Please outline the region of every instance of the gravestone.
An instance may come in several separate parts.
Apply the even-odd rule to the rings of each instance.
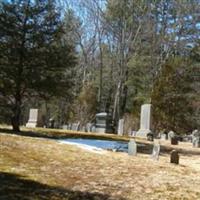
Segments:
[[[66,130],[70,129],[68,127],[68,125],[62,125],[62,129]]]
[[[138,132],[133,130],[131,134],[131,136],[135,137],[137,133]]]
[[[131,155],[136,156],[137,152],[137,145],[134,139],[130,139],[129,143],[128,144],[128,155]]]
[[[159,160],[160,148],[160,143],[158,142],[154,142],[154,144],[152,154],[151,156],[153,160]]]
[[[171,145],[178,145],[178,138],[176,136],[172,136],[174,137],[171,137]]]
[[[160,139],[163,140],[167,140],[167,134],[163,133],[160,134]]]
[[[118,123],[118,133],[117,131],[118,135],[122,136],[123,135],[124,127],[124,119],[120,119]]]
[[[91,132],[94,132],[92,133],[96,132],[96,128],[93,124],[92,126],[91,128]]]
[[[113,133],[113,130],[112,117],[109,113],[103,112],[104,113],[100,113],[96,114],[95,123],[95,132],[100,133]]]
[[[54,118],[50,118],[49,121],[49,128],[54,128],[55,126],[55,122]]]
[[[72,130],[72,123],[69,123],[68,126],[68,130]]]
[[[132,130],[130,130],[132,129],[128,130],[128,136],[132,136]]]
[[[76,123],[72,123],[71,130],[78,131],[80,126],[80,122]]]
[[[177,151],[176,150],[172,150],[170,156],[170,163],[179,164],[179,155]]]
[[[138,136],[147,137],[147,134],[150,133],[151,133],[151,104],[145,104],[141,106],[140,124],[140,128],[136,135]]]
[[[171,140],[171,138],[175,136],[175,135],[174,131],[169,131],[168,135],[168,139]]]
[[[199,137],[195,137],[192,142],[193,146],[193,147],[198,148],[200,148],[200,138]]]
[[[80,131],[85,132],[86,132],[86,127],[84,126],[83,125],[80,129]]]
[[[192,141],[193,147],[198,148],[200,147],[200,132],[198,130],[194,130],[192,133]]]
[[[87,132],[91,132],[92,126],[94,124],[90,123],[87,123],[86,126],[86,130]]]
[[[38,109],[30,109],[29,115],[29,119],[27,123],[26,122],[26,127],[33,128],[35,128],[37,126],[38,114]]]

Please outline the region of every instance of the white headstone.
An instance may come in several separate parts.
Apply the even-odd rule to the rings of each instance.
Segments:
[[[160,139],[163,140],[167,140],[167,134],[163,133],[160,134]]]
[[[171,140],[171,138],[175,137],[175,132],[173,131],[169,131],[168,136],[169,140]]]
[[[72,125],[71,130],[78,131],[80,126],[80,122],[76,123],[72,123]]]
[[[118,135],[122,136],[124,131],[124,119],[120,119],[118,123]]]
[[[67,130],[69,126],[67,125],[62,125],[62,129],[63,129]]]
[[[30,109],[29,115],[29,119],[27,125],[26,123],[26,127],[33,128],[35,128],[37,126],[38,114],[38,109]]]
[[[159,142],[154,142],[154,144],[152,153],[151,157],[152,155],[152,159],[157,160],[159,160],[160,146],[160,142],[158,141]]]
[[[130,139],[130,140],[128,144],[128,154],[131,155],[136,156],[137,152],[137,145],[134,139]]]
[[[141,106],[140,124],[140,128],[136,135],[139,136],[146,137],[148,133],[151,133],[151,104],[145,104]]]
[[[86,132],[91,132],[92,124],[93,123],[87,123],[86,126]]]
[[[192,141],[193,147],[199,148],[200,146],[200,131],[198,131],[197,129],[193,131],[192,134]]]

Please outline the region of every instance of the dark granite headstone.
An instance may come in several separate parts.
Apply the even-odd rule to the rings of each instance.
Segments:
[[[170,163],[179,164],[179,155],[177,151],[176,150],[172,150],[170,156]]]
[[[174,137],[171,137],[171,145],[178,145],[178,139],[175,135]]]

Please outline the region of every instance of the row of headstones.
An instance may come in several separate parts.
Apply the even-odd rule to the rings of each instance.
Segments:
[[[136,156],[137,154],[137,145],[134,139],[131,139],[129,143],[128,144],[128,154],[132,156]],[[154,143],[154,144],[151,156],[153,160],[159,160],[160,148],[160,146],[159,141],[158,143]],[[179,155],[177,151],[176,150],[172,150],[170,154],[170,163],[180,164],[179,163]]]
[[[94,127],[92,123],[87,123],[86,126],[82,126],[81,128],[80,123],[80,122],[76,123],[72,123],[67,125],[63,125],[62,128],[64,129],[78,131],[95,132]],[[38,118],[38,109],[30,109],[28,123],[27,121],[26,127],[33,128],[35,128],[37,126]],[[53,126],[49,126],[52,128],[53,128]],[[52,121],[53,120],[49,121],[52,122]]]
[[[187,141],[191,141],[193,146],[194,147],[199,148],[200,146],[200,131],[198,131],[197,129],[193,131],[191,135],[187,136],[185,136],[187,139]],[[174,145],[178,145],[178,140],[179,142],[178,136],[172,131],[171,130],[168,134],[167,138],[170,140],[171,140],[171,144]],[[162,133],[160,138],[163,139],[162,135]],[[165,133],[164,135],[166,135]]]
[[[72,123],[67,125],[63,125],[62,128],[63,129],[77,131],[91,132],[95,132],[95,128],[92,123],[87,123],[86,126],[80,126],[80,125],[79,121],[78,123]]]
[[[128,135],[133,136],[143,136],[147,137],[147,139],[153,140],[154,133],[151,133],[151,121],[152,123],[151,116],[151,104],[145,104],[141,106],[140,121],[140,129],[132,134],[132,133]],[[193,147],[195,147],[199,148],[200,146],[200,133],[198,130],[194,130],[191,135],[183,137],[181,138],[188,142],[191,141],[193,145]],[[160,139],[164,140],[169,139],[171,140],[171,144],[176,145],[178,144],[178,136],[172,131],[171,131],[167,134],[160,134]],[[124,119],[120,119],[118,125],[118,135],[123,135],[124,123]],[[147,136],[149,135],[150,137]]]

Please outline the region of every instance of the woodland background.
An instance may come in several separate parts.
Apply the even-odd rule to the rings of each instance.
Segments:
[[[57,127],[73,122],[80,122],[82,126],[89,122],[93,121],[97,112],[111,112],[115,125],[121,117],[125,117],[126,131],[130,129],[137,130],[139,123],[140,108],[143,103],[153,103],[153,125],[155,131],[165,130],[173,130],[181,134],[200,127],[200,0],[191,1],[179,0],[175,1],[155,0],[52,0],[13,0],[9,1],[3,0],[0,4],[0,123],[12,124],[14,130],[19,130],[19,126],[27,123],[29,108],[39,108],[42,123],[48,127],[49,118],[54,118]]]

